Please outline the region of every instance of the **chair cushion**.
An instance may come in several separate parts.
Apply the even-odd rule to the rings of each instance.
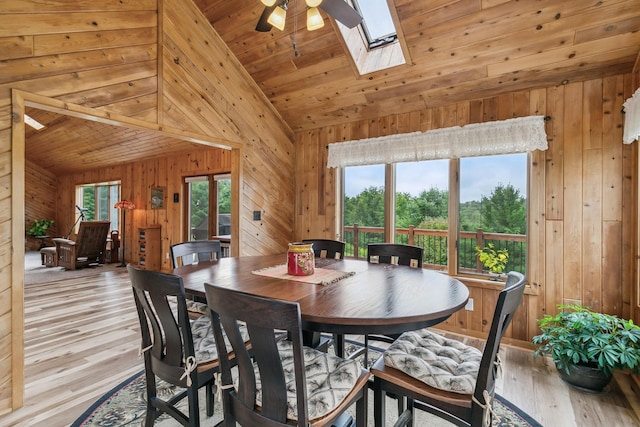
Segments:
[[[211,320],[209,315],[204,315],[191,322],[192,335],[196,360],[199,363],[206,363],[218,359],[218,354],[215,342]],[[249,336],[245,325],[241,323],[240,328],[241,334],[245,342],[249,341]],[[228,351],[232,350],[230,343],[225,339]]]
[[[309,419],[313,420],[322,417],[338,407],[344,398],[350,393],[359,377],[362,368],[357,361],[345,359],[304,346],[304,360],[307,390]],[[282,340],[277,344],[284,370],[287,392],[288,413],[287,418],[291,420],[297,420],[297,407],[293,353],[293,346],[291,342],[286,340]],[[262,399],[260,377],[257,365],[255,366],[257,389],[256,404],[261,406]]]
[[[456,340],[445,338],[426,329],[404,332],[384,353],[384,364],[399,370],[417,379],[434,388],[464,394],[473,394],[482,354],[480,350]]]
[[[188,312],[203,314],[203,315],[208,313],[208,308],[206,303],[203,303],[195,301],[190,299],[186,299],[186,304]]]

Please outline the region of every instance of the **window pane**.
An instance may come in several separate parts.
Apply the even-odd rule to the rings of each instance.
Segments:
[[[108,190],[108,186],[97,186],[97,193],[96,206],[97,204],[96,213],[96,220],[108,220],[109,212],[108,200],[109,196]]]
[[[114,208],[115,203],[119,201],[120,197],[119,193],[120,187],[119,185],[110,185],[109,188],[110,195],[109,208],[109,217],[111,221],[111,230],[119,230],[119,220],[118,209]]]
[[[488,267],[482,265],[477,259],[475,250],[477,246],[481,248],[492,244],[495,250],[507,250],[508,257],[504,272],[515,270],[526,274],[526,229],[527,207],[527,155],[523,153],[506,155],[466,158],[460,160],[460,206],[459,271],[467,273],[479,273],[488,271]]]
[[[94,186],[83,186],[82,189],[82,204],[79,204],[82,208],[87,210],[84,212],[85,220],[89,221],[93,221],[95,218],[95,195],[96,191]]]
[[[445,267],[447,262],[448,196],[449,160],[435,160],[431,161],[400,163],[396,164],[396,227],[395,238],[397,243],[410,244],[423,247],[425,252],[423,263],[430,268]],[[413,237],[409,235],[409,226],[415,226]]]
[[[368,166],[357,166],[344,168],[344,226],[343,239],[346,243],[345,256],[356,256],[356,246],[358,257],[366,257],[368,243],[384,242],[384,198],[385,170],[384,165],[372,165]],[[358,231],[353,230],[356,223],[358,227]]]
[[[188,205],[189,211],[188,216],[189,220],[190,240],[205,240],[209,239],[209,228],[208,224],[209,204],[209,182],[207,177],[201,177],[204,179],[198,181],[188,182],[188,190],[189,194]]]
[[[230,235],[231,195],[231,178],[220,178],[216,177],[215,179],[217,184],[217,200],[218,230],[217,235]]]

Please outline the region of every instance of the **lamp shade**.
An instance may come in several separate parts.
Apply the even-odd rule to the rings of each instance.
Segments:
[[[305,0],[306,5],[311,8],[313,8],[317,7],[321,4],[323,0]]]
[[[284,30],[286,18],[286,10],[278,5],[273,11],[269,17],[267,21],[268,23],[282,31]]]
[[[127,209],[132,210],[130,209],[135,209],[135,205],[133,202],[125,200],[120,200],[122,201],[119,201],[114,204],[114,208],[119,209]]]
[[[317,7],[311,7],[307,9],[307,29],[311,31],[324,27],[324,21]]]
[[[264,5],[268,7],[273,6],[276,2],[276,0],[261,0],[261,1]]]

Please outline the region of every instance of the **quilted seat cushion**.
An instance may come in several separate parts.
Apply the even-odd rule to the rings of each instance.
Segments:
[[[361,372],[361,366],[357,361],[340,358],[334,355],[318,351],[304,346],[304,358],[308,404],[308,411],[309,419],[313,420],[321,417],[335,409],[352,390]],[[285,340],[280,340],[277,345],[283,365],[287,390],[288,419],[297,420],[297,407],[293,351],[292,342]],[[255,364],[256,380],[258,391],[256,398],[256,405],[261,406],[262,398],[260,378],[257,366]]]
[[[191,326],[194,348],[197,363],[204,363],[218,359],[218,353],[214,338],[212,324],[209,315],[203,315],[191,322]],[[240,331],[245,342],[249,341],[249,336],[245,326],[243,323],[240,327]],[[230,343],[225,339],[228,351],[232,350]]]
[[[476,348],[465,344],[459,341],[445,338],[426,329],[403,333],[384,353],[384,364],[399,370],[417,379],[434,388],[464,394],[472,394],[475,388],[476,380],[482,355],[481,351]]]
[[[194,301],[190,299],[185,299],[186,303],[187,309],[190,312],[194,313],[203,314],[203,315],[208,313],[208,307],[206,303],[205,303]]]

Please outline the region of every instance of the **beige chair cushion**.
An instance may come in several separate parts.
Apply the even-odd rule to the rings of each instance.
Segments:
[[[334,355],[318,351],[304,346],[304,359],[307,390],[309,419],[313,420],[322,417],[340,405],[342,401],[352,390],[361,372],[361,366],[357,361],[340,358]],[[287,387],[288,419],[297,421],[297,405],[293,353],[293,347],[291,341],[283,340],[278,343],[279,350],[285,373],[285,379]],[[256,364],[255,368],[258,391],[256,398],[256,404],[260,406],[262,401],[260,377]]]
[[[477,348],[467,345],[459,341],[445,338],[426,329],[403,333],[384,353],[384,364],[399,370],[417,379],[434,388],[464,394],[473,394],[482,354]]]

